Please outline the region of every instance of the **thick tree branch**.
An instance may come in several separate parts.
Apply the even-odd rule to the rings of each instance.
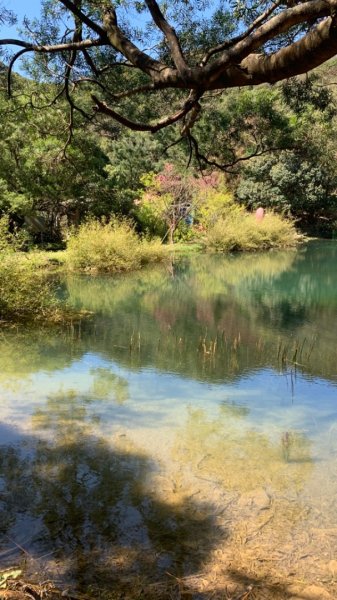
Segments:
[[[0,46],[14,45],[25,48],[30,49],[32,49],[32,44],[28,42],[26,42],[22,40],[10,38],[6,39],[7,38],[3,39],[0,39]]]
[[[154,22],[163,33],[168,43],[173,61],[181,77],[185,77],[189,69],[184,57],[180,43],[175,31],[172,27],[166,20],[159,7],[156,0],[145,0]]]
[[[158,131],[175,123],[180,120],[185,116],[197,105],[199,105],[199,100],[202,94],[192,92],[187,100],[181,110],[172,115],[160,120],[154,125],[134,122],[118,113],[113,109],[93,95],[92,97],[96,106],[96,111],[107,115],[111,117],[121,124],[135,131],[147,131],[155,134]]]
[[[202,60],[200,64],[201,67],[205,66],[212,56],[218,53],[223,51],[232,46],[233,46],[248,36],[260,25],[275,11],[280,4],[281,4],[282,0],[278,0],[278,1],[274,3],[261,15],[251,24],[251,26],[240,35],[235,37],[220,44],[208,50],[208,51]]]
[[[147,54],[141,50],[127,38],[117,24],[117,18],[115,10],[112,8],[105,12],[103,22],[109,40],[111,44],[115,49],[126,57],[132,64],[151,77],[153,81],[161,80],[165,79],[165,73],[172,75],[173,70],[166,65],[152,58]]]
[[[106,33],[104,29],[98,24],[88,17],[75,3],[70,0],[59,0],[60,3],[66,8],[75,16],[79,18],[82,23],[83,23],[92,30],[96,32],[102,39],[106,38]]]
[[[266,83],[272,83],[301,74],[305,73],[325,62],[337,53],[337,26],[330,17],[321,23],[300,40],[270,55],[256,54],[251,54],[238,65],[231,67],[214,79],[208,89],[220,89]]]
[[[80,41],[74,42],[74,41],[51,45],[42,45],[34,44],[15,39],[0,39],[0,46],[13,45],[25,48],[25,49],[39,53],[58,53],[69,50],[84,50],[92,47],[96,47],[106,45],[106,42],[100,38],[92,40],[93,39],[87,39]]]
[[[310,0],[294,7],[285,10],[270,19],[251,34],[247,36],[230,48],[226,50],[217,58],[212,63],[205,67],[204,71],[211,80],[214,76],[217,78],[220,72],[228,68],[231,64],[241,61],[254,51],[260,48],[269,41],[280,35],[285,33],[295,26],[310,20],[316,20],[330,14],[331,10],[331,6],[327,0]]]

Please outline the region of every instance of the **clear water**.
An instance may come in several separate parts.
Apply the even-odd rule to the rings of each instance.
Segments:
[[[86,590],[105,590],[109,598],[170,597],[172,585],[184,585],[196,599],[250,584],[265,598],[289,598],[294,585],[315,585],[336,596],[337,549],[337,242],[314,242],[295,251],[228,257],[200,256],[164,267],[121,277],[72,277],[62,283],[62,292],[73,306],[93,312],[89,319],[56,329],[33,327],[1,330],[0,344],[0,567],[23,565],[29,575]]]

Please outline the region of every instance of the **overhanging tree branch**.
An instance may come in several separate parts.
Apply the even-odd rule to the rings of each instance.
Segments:
[[[206,54],[203,58],[200,64],[201,67],[205,66],[213,55],[223,51],[244,39],[248,36],[260,25],[275,11],[280,4],[281,4],[282,0],[278,0],[278,1],[274,3],[261,15],[255,20],[245,32],[238,36],[230,40],[228,40],[208,50]]]
[[[254,150],[248,154],[244,156],[238,157],[233,156],[233,160],[227,163],[220,163],[216,160],[208,157],[200,151],[198,141],[189,131],[188,136],[190,142],[194,149],[195,156],[199,164],[199,165],[203,164],[231,174],[237,173],[233,169],[238,165],[243,162],[247,162],[253,158],[261,156],[275,152],[280,152],[285,149],[285,147],[271,146],[267,148],[264,148],[257,144]]]
[[[95,103],[97,112],[108,115],[121,124],[135,131],[146,131],[154,133],[179,121],[185,117],[194,107],[199,106],[199,100],[202,94],[192,92],[182,108],[182,109],[173,114],[158,121],[154,125],[135,122],[119,114],[105,103],[101,101],[94,95],[92,97]]]
[[[105,29],[90,18],[73,2],[70,0],[59,0],[59,2],[84,24],[97,34],[103,39],[107,38],[106,37],[106,33]]]
[[[163,79],[165,71],[172,73],[172,69],[163,63],[150,57],[150,56],[138,48],[131,40],[127,38],[119,27],[117,21],[117,16],[116,11],[112,8],[104,12],[103,22],[109,41],[113,48],[114,48],[123,55],[135,66],[155,80]]]
[[[101,97],[94,96],[95,110],[109,116],[125,126],[135,130],[155,132],[180,120],[183,122],[183,135],[188,136],[198,115],[199,109],[198,101],[205,91],[219,90],[234,87],[276,82],[308,71],[326,61],[337,53],[337,0],[316,0],[298,1],[294,4],[280,0],[267,2],[245,31],[216,45],[203,49],[204,58],[199,61],[200,48],[196,47],[195,60],[189,51],[188,64],[184,52],[183,37],[176,32],[174,18],[170,24],[156,0],[144,0],[154,26],[151,32],[157,40],[164,35],[166,58],[161,50],[142,50],[127,27],[123,28],[117,20],[117,10],[109,0],[95,3],[95,17],[89,16],[84,8],[89,5],[79,0],[57,0],[74,19],[75,27],[72,41],[66,41],[70,29],[67,24],[65,37],[60,36],[60,43],[45,45],[34,44],[24,40],[6,39],[0,40],[0,46],[17,46],[21,48],[9,62],[9,77],[18,58],[29,52],[59,55],[65,63],[63,74],[66,96],[73,110],[83,110],[74,103],[70,89],[70,82],[77,84],[81,78],[74,80],[73,73],[78,71],[83,74],[82,80],[100,88]],[[167,89],[186,90],[191,94],[175,113],[168,117],[160,118],[161,106],[154,107],[152,123],[138,123],[128,116],[124,116],[106,104],[107,94],[113,101]],[[109,70],[119,66],[132,67],[142,78],[117,75],[113,82],[118,82],[117,91],[112,90],[114,83],[106,85],[105,75]],[[98,65],[87,50],[94,47],[102,47]],[[83,26],[99,37],[82,40]],[[279,48],[268,54],[266,49],[271,47],[271,42]],[[92,74],[89,79],[82,64],[89,68]],[[303,35],[299,39],[299,30]]]
[[[146,4],[148,7],[154,22],[163,33],[166,39],[170,49],[173,61],[180,75],[183,77],[188,73],[188,66],[185,60],[179,40],[173,27],[167,22],[156,1],[157,0],[145,0]]]
[[[333,19],[329,17],[323,21],[300,40],[269,55],[252,53],[239,64],[229,68],[219,74],[211,83],[209,89],[214,89],[258,85],[262,83],[274,83],[307,72],[323,63],[337,53],[337,27]]]

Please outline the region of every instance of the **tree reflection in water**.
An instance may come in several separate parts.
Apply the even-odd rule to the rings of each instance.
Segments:
[[[172,584],[178,588],[175,598],[180,598],[181,584],[196,598],[238,597],[250,585],[256,587],[259,600],[293,597],[288,586],[295,576],[311,583],[326,578],[328,558],[337,542],[335,499],[337,493],[336,458],[327,447],[334,443],[336,360],[335,342],[336,304],[335,281],[329,274],[334,269],[337,246],[330,253],[300,252],[236,257],[205,257],[175,266],[169,275],[161,269],[119,278],[71,278],[67,288],[73,305],[95,311],[93,318],[66,330],[7,330],[0,338],[1,370],[1,419],[21,425],[28,435],[4,425],[0,431],[0,563],[11,565],[22,555],[17,543],[34,558],[27,568],[75,585],[110,599],[171,598]],[[295,395],[296,370],[288,388],[279,368],[289,369],[287,362],[279,363],[285,347],[291,360],[294,342],[303,350]],[[314,388],[310,381],[323,376],[327,383]],[[337,586],[333,580],[328,584],[337,598]],[[229,583],[244,587],[232,593]],[[318,330],[320,339],[312,344]],[[169,429],[170,443],[164,438]],[[317,403],[317,388],[322,396]]]

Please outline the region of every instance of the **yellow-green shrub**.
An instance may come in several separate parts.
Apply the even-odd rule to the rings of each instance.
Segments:
[[[210,187],[197,194],[195,200],[196,207],[195,214],[198,223],[207,229],[213,225],[220,218],[226,213],[228,209],[233,210],[238,207],[235,207],[232,194],[222,186],[220,189],[215,189]]]
[[[140,241],[140,245],[141,265],[144,265],[152,263],[161,262],[168,257],[168,250],[167,246],[164,246],[159,238],[151,240],[143,239]]]
[[[0,320],[27,320],[31,319],[52,320],[59,318],[61,314],[60,305],[55,296],[53,286],[50,281],[36,269],[32,263],[19,253],[7,253],[0,254]]]
[[[119,272],[128,271],[140,268],[144,264],[161,260],[166,256],[166,252],[159,242],[140,239],[131,223],[126,220],[113,220],[107,223],[92,220],[83,224],[70,238],[67,248],[67,262],[71,269],[102,271],[100,272]]]
[[[9,230],[8,232],[9,223],[9,219],[7,215],[3,215],[0,219],[0,252],[7,252],[11,250],[10,237]]]
[[[299,238],[295,228],[293,222],[273,213],[266,214],[264,218],[261,222],[256,221],[255,215],[245,212],[242,208],[233,207],[233,209],[228,208],[226,215],[217,220],[208,230],[205,237],[205,241],[206,247],[210,250],[218,252],[225,252],[243,250],[249,251],[260,250],[278,247],[280,248],[295,245]]]

